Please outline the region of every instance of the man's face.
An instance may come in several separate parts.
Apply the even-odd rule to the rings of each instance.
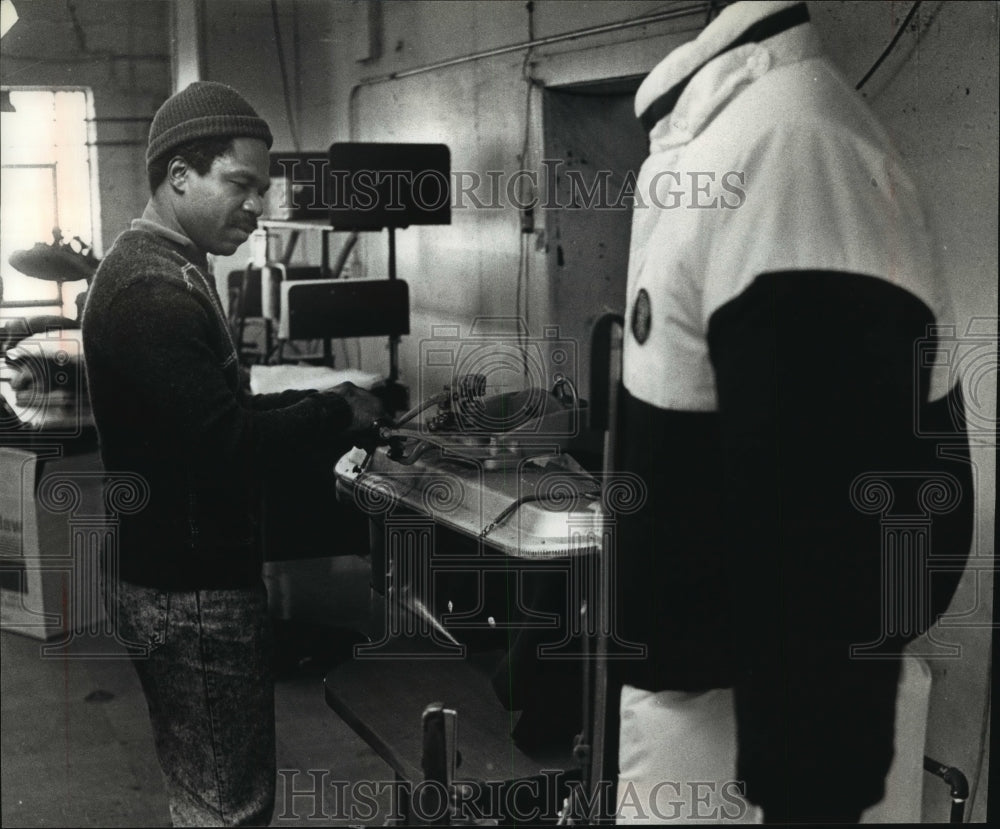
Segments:
[[[266,143],[260,139],[235,138],[231,152],[215,158],[208,172],[202,176],[189,166],[186,171],[184,194],[177,206],[177,219],[188,236],[201,250],[218,255],[231,255],[246,240],[256,227],[256,222],[263,210],[263,197],[269,186],[269,157]]]

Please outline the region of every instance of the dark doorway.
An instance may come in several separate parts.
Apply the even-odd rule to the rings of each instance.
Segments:
[[[642,76],[547,88],[543,92],[543,121],[546,188],[543,192],[550,299],[553,316],[560,329],[560,335],[577,341],[579,357],[579,394],[590,399],[589,359],[591,330],[596,319],[607,312],[624,313],[631,217],[631,187],[647,154],[648,140],[633,112],[633,100]]]

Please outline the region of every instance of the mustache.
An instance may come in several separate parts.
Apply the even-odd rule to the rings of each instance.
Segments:
[[[258,227],[257,218],[250,216],[243,215],[238,217],[234,223],[236,227],[249,233],[254,232]]]

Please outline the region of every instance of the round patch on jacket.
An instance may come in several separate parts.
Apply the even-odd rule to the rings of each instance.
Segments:
[[[643,344],[648,338],[651,325],[651,309],[649,295],[645,289],[640,289],[637,295],[633,308],[631,320],[631,329],[634,337],[639,344]]]

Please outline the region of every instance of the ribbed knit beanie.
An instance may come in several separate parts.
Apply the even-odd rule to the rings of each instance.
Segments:
[[[228,136],[264,139],[269,149],[274,141],[268,125],[236,90],[222,83],[201,81],[193,83],[164,102],[155,115],[150,129],[146,160],[148,168],[154,160],[181,144],[197,139]]]

